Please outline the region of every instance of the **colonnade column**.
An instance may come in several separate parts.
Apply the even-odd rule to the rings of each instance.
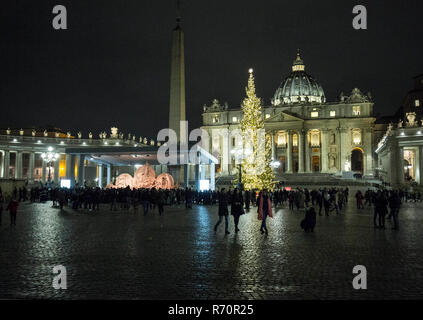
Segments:
[[[293,172],[292,163],[292,133],[289,129],[288,133],[288,137],[287,154],[287,173],[291,173]]]
[[[275,139],[275,132],[273,131],[270,132],[271,136],[271,144],[272,150],[271,148],[272,160],[275,161],[276,161],[276,156]]]
[[[16,152],[15,169],[15,179],[22,179],[22,151],[18,151]]]
[[[32,181],[34,180],[34,176],[35,158],[35,153],[33,152],[31,152],[29,156],[29,167],[28,178],[31,182]]]
[[[108,186],[111,182],[111,166],[109,163],[107,166],[107,178],[106,183]]]
[[[298,153],[299,161],[298,172],[300,173],[304,173],[304,134],[304,130],[299,130],[298,134],[299,146]]]
[[[85,155],[81,154],[80,153],[78,160],[78,183],[80,187],[84,186],[85,176]]]
[[[103,171],[102,173],[103,166],[104,165],[100,164],[98,166],[98,187],[102,188],[102,183]]]
[[[47,172],[46,167],[46,161],[42,160],[42,178],[41,180],[43,184],[46,183],[46,176]]]
[[[69,167],[70,175],[70,179],[71,187],[74,187],[75,185],[75,174],[76,156],[74,155],[70,155],[70,169]]]
[[[327,144],[328,146],[327,139],[327,134],[328,130],[326,129],[322,129],[321,132],[322,136],[321,137],[321,163],[322,165],[321,172],[326,173],[328,170],[328,155]]]
[[[5,179],[9,179],[10,177],[10,152],[9,150],[5,150],[4,157],[3,174],[3,178]]]
[[[65,173],[66,179],[71,179],[71,161],[72,163],[71,159],[72,155],[68,154],[66,154],[66,175]]]
[[[57,160],[56,158],[56,161],[54,161],[54,174],[53,181],[58,185],[59,185],[60,169],[60,154]]]

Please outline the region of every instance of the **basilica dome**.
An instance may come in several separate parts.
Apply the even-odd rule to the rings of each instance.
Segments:
[[[293,63],[291,74],[286,78],[282,82],[276,91],[272,99],[272,104],[275,106],[286,104],[303,103],[323,103],[326,101],[323,89],[319,83],[311,76],[305,72],[305,65],[298,52],[296,58]]]

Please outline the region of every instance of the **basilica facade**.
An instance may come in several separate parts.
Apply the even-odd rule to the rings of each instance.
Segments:
[[[270,135],[272,143],[272,157],[277,166],[275,170],[277,174],[294,174],[321,173],[337,175],[341,176],[347,172],[352,176],[373,177],[375,166],[374,151],[380,138],[386,129],[384,125],[377,125],[373,112],[374,103],[370,94],[363,94],[358,88],[354,88],[349,95],[341,94],[337,102],[328,102],[323,89],[316,79],[307,73],[304,62],[299,53],[293,63],[291,72],[282,82],[271,99],[271,104],[262,106],[262,113],[266,134]],[[231,133],[239,130],[242,113],[241,107],[232,108],[226,104],[221,104],[215,99],[210,106],[204,105],[203,110],[203,122],[202,129],[207,131],[209,137],[203,142],[205,149],[220,160],[217,170],[220,175],[236,174],[237,166],[241,160],[236,157],[234,150],[239,143],[240,136]]]

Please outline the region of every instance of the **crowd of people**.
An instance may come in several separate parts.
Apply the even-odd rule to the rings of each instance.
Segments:
[[[48,188],[44,186],[37,186],[28,190],[25,186],[20,188],[15,188],[10,195],[4,196],[0,188],[0,225],[4,203],[11,214],[11,224],[16,225],[16,211],[21,201],[39,202],[52,201],[53,205],[63,210],[65,205],[75,210],[84,210],[93,211],[100,210],[100,205],[108,206],[111,211],[122,210],[132,210],[136,213],[140,207],[145,215],[157,208],[159,215],[163,215],[165,206],[183,206],[187,209],[191,209],[193,205],[218,205],[218,220],[214,228],[215,233],[224,218],[225,222],[225,233],[229,235],[228,224],[229,208],[234,220],[235,233],[239,232],[239,218],[252,207],[257,207],[258,218],[261,222],[260,233],[265,234],[269,233],[266,224],[267,217],[273,217],[272,208],[287,207],[292,211],[305,209],[306,215],[300,226],[307,232],[313,232],[316,222],[316,216],[329,215],[333,213],[339,214],[347,205],[349,197],[349,188],[343,188],[300,188],[289,190],[285,188],[280,188],[271,192],[266,190],[242,191],[237,188],[212,191],[199,191],[189,188],[165,189],[130,189],[129,187],[120,189],[82,188]],[[367,206],[372,206],[374,211],[373,220],[375,228],[385,229],[385,218],[388,214],[388,219],[393,219],[393,230],[399,230],[398,214],[402,202],[412,201],[416,202],[422,200],[420,192],[411,192],[400,190],[367,190],[363,193],[359,189],[355,194],[357,209],[362,209]]]

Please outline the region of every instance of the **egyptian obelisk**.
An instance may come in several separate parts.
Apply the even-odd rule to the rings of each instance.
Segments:
[[[169,129],[176,131],[179,147],[179,153],[187,144],[187,134],[186,115],[185,92],[185,72],[184,49],[184,34],[181,28],[180,5],[179,0],[177,0],[177,11],[176,26],[173,30],[172,34],[171,55],[170,93],[169,118]],[[168,166],[169,171],[173,177],[176,184],[187,186],[189,185],[188,164],[181,163],[178,165]],[[185,121],[182,124],[182,131],[181,128],[181,121]],[[181,159],[179,155],[179,160]]]
[[[184,34],[180,25],[181,18],[180,17],[180,8],[179,1],[177,1],[177,15],[176,22],[177,24],[173,31],[172,36],[171,59],[170,89],[169,125],[169,128],[175,131],[178,137],[178,141],[185,141],[185,135],[180,136],[180,121],[186,121],[185,88],[185,74],[184,51]]]

